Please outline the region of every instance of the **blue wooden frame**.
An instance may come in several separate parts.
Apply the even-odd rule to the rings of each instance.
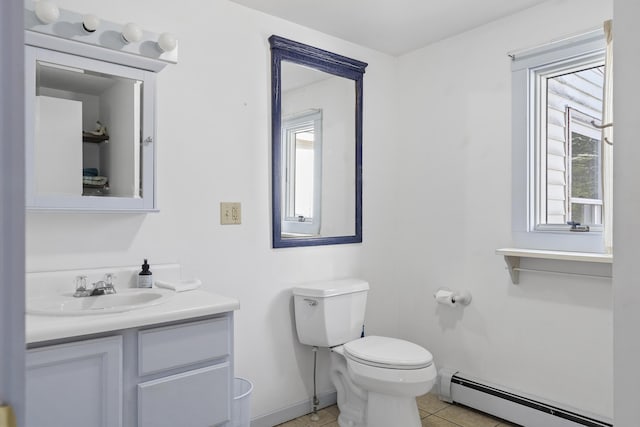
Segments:
[[[327,245],[355,243],[362,243],[362,150],[363,76],[368,64],[330,52],[274,35],[269,38],[271,49],[272,112],[272,222],[273,248]],[[331,74],[353,80],[355,84],[355,147],[356,153],[355,176],[356,180],[355,215],[355,234],[344,236],[310,237],[282,237],[282,173],[281,108],[281,64],[282,60],[310,67]]]

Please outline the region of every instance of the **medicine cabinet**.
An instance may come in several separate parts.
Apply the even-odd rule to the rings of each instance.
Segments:
[[[132,209],[151,210],[155,209],[154,184],[155,179],[153,110],[154,74],[145,71],[35,47],[27,46],[25,54],[27,79],[26,106],[27,114],[27,204],[32,208],[71,209]]]
[[[156,191],[156,144],[155,113],[156,73],[167,64],[159,58],[163,53],[153,41],[140,42],[142,56],[131,53],[132,47],[115,29],[122,27],[111,23],[102,23],[102,35],[90,34],[82,30],[82,17],[69,11],[61,11],[60,18],[66,20],[67,28],[58,23],[44,25],[37,21],[34,12],[27,7],[25,11],[26,174],[26,207],[30,210],[127,212],[151,212],[157,210]],[[58,34],[60,28],[64,28],[64,34]]]

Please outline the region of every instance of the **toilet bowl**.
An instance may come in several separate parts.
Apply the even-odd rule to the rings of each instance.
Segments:
[[[432,387],[436,377],[436,371],[431,353],[416,344],[406,341],[392,338],[375,336],[369,336],[344,344],[343,347],[348,368],[355,383],[368,390],[380,393],[415,397],[427,393]]]
[[[342,427],[387,427],[391,426],[420,427],[421,423],[415,398],[428,392],[435,382],[437,374],[431,354],[425,349],[415,344],[399,339],[375,336],[368,336],[333,348],[330,368],[332,372],[331,379],[338,392],[338,405],[341,412],[338,424]],[[347,399],[340,399],[340,390],[346,393]],[[361,399],[352,399],[359,394]],[[343,411],[342,406],[347,406],[347,410]],[[342,374],[333,374],[334,370]]]
[[[338,420],[340,427],[421,427],[421,422],[415,398],[428,392],[436,381],[437,374],[431,353],[419,345],[404,340],[378,336],[360,337],[363,323],[368,283],[357,279],[343,280],[311,284],[298,287],[293,290],[297,333],[301,343],[319,347],[327,347],[331,349],[330,378],[337,391],[337,399],[340,412]]]

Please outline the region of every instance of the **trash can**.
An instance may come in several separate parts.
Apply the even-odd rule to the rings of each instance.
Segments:
[[[253,384],[247,379],[236,377],[233,382],[233,395],[231,411],[231,427],[250,427],[250,406],[251,393],[253,389]]]

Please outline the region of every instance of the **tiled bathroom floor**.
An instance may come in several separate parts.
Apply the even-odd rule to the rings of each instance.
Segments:
[[[430,393],[419,397],[418,396],[417,401],[423,427],[516,427],[517,425],[499,419],[475,410],[458,405],[453,405],[442,401],[434,394]],[[314,422],[310,420],[310,414],[279,425],[279,427],[339,427],[337,420],[339,412],[337,406],[335,405],[318,411],[320,420]],[[388,426],[391,427],[403,427],[401,426]]]

